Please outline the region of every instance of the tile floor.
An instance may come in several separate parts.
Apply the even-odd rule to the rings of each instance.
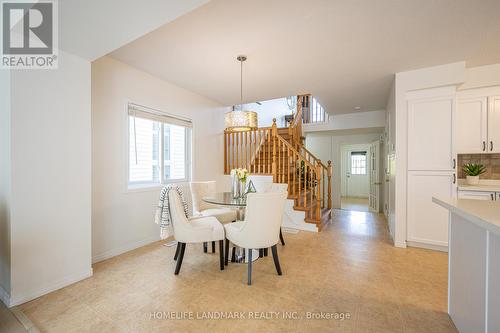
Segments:
[[[341,199],[341,209],[346,210],[355,211],[359,211],[368,212],[369,210],[368,203],[368,198],[343,197]]]
[[[284,275],[277,277],[271,256],[255,261],[252,286],[246,286],[246,265],[230,263],[224,272],[219,271],[218,254],[203,254],[201,244],[188,245],[180,276],[173,276],[175,247],[166,247],[159,242],[94,265],[93,277],[19,306],[42,332],[219,332],[396,332],[457,332],[446,313],[447,301],[447,254],[413,248],[403,249],[392,247],[385,221],[381,215],[362,212],[335,211],[334,221],[319,234],[304,232],[296,234],[285,233],[286,246],[279,245],[279,253]],[[285,311],[304,318],[308,312],[349,316],[349,319],[282,319]],[[219,313],[241,312],[245,319],[196,319],[209,311]],[[169,312],[191,312],[195,319],[166,319]],[[280,319],[249,318],[250,310],[264,316],[276,311]]]
[[[26,333],[28,332],[11,311],[4,305],[2,301],[0,301],[0,333]]]

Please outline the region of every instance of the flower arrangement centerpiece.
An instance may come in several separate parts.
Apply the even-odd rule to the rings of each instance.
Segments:
[[[244,196],[245,192],[246,184],[249,173],[247,169],[245,168],[237,168],[232,170],[231,169],[232,183],[232,192],[233,198],[239,198],[243,196]]]

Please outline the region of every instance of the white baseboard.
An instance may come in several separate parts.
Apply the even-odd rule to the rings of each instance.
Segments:
[[[415,241],[407,241],[408,246],[410,247],[414,247],[427,249],[431,250],[444,252],[448,252],[448,247],[446,246],[438,245],[423,243]]]
[[[24,294],[11,296],[9,305],[10,307],[19,305],[49,293],[56,290],[60,289],[74,283],[92,276],[93,272],[92,268],[90,267],[75,274],[70,275],[61,279],[60,280],[42,287],[36,290],[33,290]]]
[[[0,286],[0,300],[9,308],[11,306],[10,303],[10,293],[7,292],[4,288]]]
[[[395,247],[402,248],[407,248],[407,244],[406,241],[400,242],[401,241],[397,241],[394,243]]]
[[[23,325],[27,332],[32,333],[40,333],[39,329],[38,329],[32,321],[24,314],[20,308],[16,307],[12,307],[11,310],[12,313],[22,325]]]
[[[93,255],[92,259],[92,263],[96,263],[116,256],[124,253],[141,247],[152,243],[160,240],[160,235],[153,237],[137,241],[127,243],[124,245],[104,252],[99,254]]]

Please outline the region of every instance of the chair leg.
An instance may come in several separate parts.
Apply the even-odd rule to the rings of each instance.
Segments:
[[[215,253],[215,241],[212,241],[212,253]]]
[[[225,263],[226,267],[228,265],[229,255],[229,241],[226,237],[225,242]]]
[[[231,262],[236,262],[236,258],[235,251],[236,250],[234,246],[232,248]]]
[[[252,266],[252,249],[248,249],[248,280],[247,284],[250,285],[251,285]]]
[[[174,256],[174,260],[177,260],[179,254],[180,246],[181,248],[181,243],[178,242],[177,244],[176,251]]]
[[[285,244],[284,238],[283,237],[281,227],[280,230],[279,237],[282,245],[284,246]]]
[[[264,256],[266,256],[267,258],[268,254],[268,248],[265,248],[263,252],[264,252]]]
[[[203,252],[206,253],[207,253],[208,246],[207,242],[203,242]]]
[[[264,252],[263,249],[259,249],[259,258],[262,258],[264,256]]]
[[[175,270],[175,275],[178,275],[181,267],[185,251],[186,245],[186,243],[180,243],[181,245],[180,253],[178,258],[177,260],[177,264]]]
[[[224,240],[219,240],[219,244],[220,260],[220,270],[224,270],[224,253],[223,249],[224,245]]]
[[[272,249],[272,253],[274,261],[274,262],[278,275],[282,275],[282,273],[279,261],[277,250],[277,246],[275,245],[273,245],[271,249]]]

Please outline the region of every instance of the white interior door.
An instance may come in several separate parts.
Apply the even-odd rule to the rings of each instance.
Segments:
[[[368,147],[361,147],[359,148],[351,148],[346,151],[346,196],[350,197],[367,198],[369,197],[369,168]]]
[[[370,182],[369,205],[370,211],[376,212],[380,212],[380,188],[381,184],[380,175],[380,141],[377,140],[371,144],[369,152],[370,160],[369,167],[370,165],[370,174],[369,172]]]

